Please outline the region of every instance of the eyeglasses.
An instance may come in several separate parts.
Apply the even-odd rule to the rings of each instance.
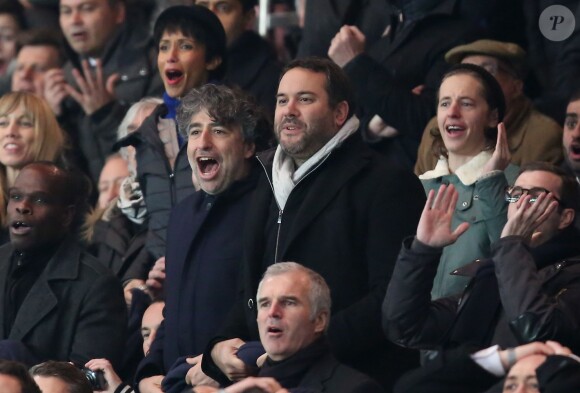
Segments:
[[[505,190],[505,200],[510,203],[515,203],[523,196],[527,194],[531,196],[530,203],[534,203],[540,195],[544,195],[550,193],[550,191],[544,188],[540,187],[536,187],[529,189],[523,188],[519,186],[508,186]],[[564,206],[561,200],[556,197],[552,193],[552,198],[558,202],[559,206]]]

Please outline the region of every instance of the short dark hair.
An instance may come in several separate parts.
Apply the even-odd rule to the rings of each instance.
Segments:
[[[250,10],[255,7],[258,3],[258,0],[238,0],[242,5],[243,11],[246,12]]]
[[[58,61],[60,67],[65,64],[66,56],[63,45],[62,35],[56,32],[52,29],[31,29],[20,33],[17,39],[16,48],[17,55],[24,46],[47,46],[55,48],[58,54]]]
[[[255,143],[257,152],[269,147],[273,135],[271,126],[265,114],[250,96],[236,88],[230,88],[223,85],[207,84],[198,88],[193,89],[182,98],[177,117],[181,134],[187,135],[191,117],[203,110],[207,111],[210,117],[225,125],[235,124],[241,126],[242,134],[245,142]]]
[[[479,82],[483,89],[483,96],[488,106],[490,111],[497,110],[498,119],[498,123],[502,121],[505,115],[506,107],[505,98],[501,87],[494,76],[490,74],[487,70],[477,65],[466,63],[461,63],[453,66],[443,75],[440,85],[450,77],[458,75],[468,75],[474,78]],[[433,153],[438,157],[441,155],[447,155],[447,151],[444,145],[441,135],[441,131],[437,127],[429,131],[434,138],[432,149]],[[490,148],[494,147],[497,139],[497,127],[489,127],[484,130],[484,136],[488,143]],[[436,98],[438,102],[439,91]]]
[[[577,88],[572,92],[568,101],[568,103],[580,100],[580,88]]]
[[[575,178],[559,167],[547,162],[537,161],[529,162],[521,166],[519,171],[518,176],[525,172],[540,171],[548,172],[560,177],[562,182],[560,190],[560,200],[562,201],[563,207],[572,209],[576,212],[578,212],[580,203],[580,192],[579,185]]]
[[[21,388],[21,393],[41,393],[41,391],[29,373],[25,365],[21,363],[15,361],[7,360],[0,360],[0,374],[10,376],[15,378],[19,381]]]
[[[31,166],[39,166],[54,170],[57,176],[62,199],[61,204],[68,206],[72,205],[75,209],[75,214],[71,224],[70,229],[76,229],[82,225],[86,213],[90,208],[89,197],[92,191],[92,181],[82,172],[74,167],[70,169],[60,164],[48,161],[34,161],[23,166],[21,170]],[[74,190],[74,192],[68,192],[68,190]]]
[[[32,376],[49,377],[54,377],[59,379],[66,383],[69,389],[69,393],[92,393],[92,388],[90,383],[84,374],[75,366],[67,362],[55,361],[48,361],[35,365],[30,369],[30,373]]]
[[[325,89],[328,95],[330,107],[334,109],[340,102],[344,101],[348,102],[349,110],[347,118],[350,118],[354,114],[355,108],[355,95],[350,80],[344,71],[336,64],[331,60],[319,57],[308,57],[294,60],[284,67],[281,74],[280,81],[289,70],[296,68],[301,68],[309,70],[316,73],[324,73],[326,77],[326,82]]]
[[[216,58],[220,58],[222,61],[220,65],[209,73],[210,80],[221,80],[225,73],[226,36],[223,26],[215,14],[207,8],[195,5],[192,6],[173,6],[166,9],[160,14],[155,23],[153,31],[154,40],[157,50],[159,50],[159,45],[162,37],[165,32],[175,32],[179,31],[184,35],[193,38],[198,43],[204,46],[206,51],[205,56],[206,63]]]

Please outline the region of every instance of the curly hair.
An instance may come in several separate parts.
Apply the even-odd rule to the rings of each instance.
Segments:
[[[193,89],[182,98],[177,117],[179,130],[186,137],[192,116],[205,109],[211,118],[224,125],[239,125],[245,142],[254,143],[258,152],[270,146],[273,135],[270,123],[263,112],[250,97],[238,89],[233,89],[223,85],[207,84],[199,88]]]

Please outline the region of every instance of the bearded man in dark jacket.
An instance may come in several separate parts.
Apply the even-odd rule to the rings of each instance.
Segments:
[[[417,178],[395,167],[389,167],[383,159],[364,144],[358,133],[359,120],[353,114],[353,93],[347,77],[337,65],[327,59],[310,58],[291,62],[284,71],[278,88],[275,121],[275,133],[279,142],[277,149],[259,155],[258,159],[263,168],[249,211],[252,218],[245,229],[243,272],[243,295],[220,338],[213,342],[204,354],[203,370],[224,384],[247,374],[248,369],[236,355],[236,349],[245,340],[257,340],[256,305],[254,298],[261,275],[270,264],[286,260],[297,261],[322,275],[331,287],[333,308],[328,335],[334,355],[342,362],[376,378],[388,386],[408,363],[398,348],[389,345],[381,331],[378,315],[386,286],[389,280],[398,247],[395,243],[409,233],[417,220],[424,196]]]

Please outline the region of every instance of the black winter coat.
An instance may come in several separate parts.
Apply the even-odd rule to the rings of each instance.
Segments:
[[[173,209],[169,223],[168,232],[166,262],[166,291],[164,319],[151,346],[150,353],[141,363],[137,373],[136,380],[155,375],[166,375],[179,356],[194,356],[202,353],[209,341],[221,326],[235,301],[242,253],[242,235],[245,222],[248,218],[247,212],[258,175],[258,168],[254,168],[252,173],[245,179],[233,184],[225,191],[217,195],[209,195],[202,191],[197,192],[185,199]]]
[[[425,195],[419,180],[409,172],[387,166],[383,158],[366,146],[358,133],[348,138],[292,190],[283,212],[278,209],[271,186],[273,149],[258,156],[265,170],[260,179],[253,198],[249,214],[252,218],[245,229],[243,271],[243,298],[235,309],[236,313],[223,333],[223,337],[258,340],[256,304],[254,299],[260,279],[267,266],[280,261],[296,261],[320,273],[328,283],[332,296],[332,316],[328,332],[329,341],[338,360],[363,372],[388,385],[409,365],[408,359],[386,341],[380,327],[380,306],[393,268],[400,242],[407,234],[414,233],[425,199]],[[211,361],[211,356],[204,356],[204,371],[213,377],[220,378],[220,372]]]
[[[580,340],[577,333],[580,328],[580,315],[577,311],[580,303],[580,249],[578,234],[572,227],[548,242],[532,250],[533,255],[520,237],[511,236],[498,240],[492,247],[492,257],[490,261],[476,261],[459,269],[456,273],[471,271],[474,277],[462,296],[450,297],[430,301],[430,292],[441,251],[424,245],[415,249],[409,248],[411,239],[407,239],[401,251],[383,306],[383,324],[386,334],[393,342],[406,347],[435,350],[428,359],[433,360],[442,355],[447,355],[459,346],[467,346],[473,349],[498,344],[503,347],[511,347],[534,341],[555,340],[571,348],[574,353],[580,351]]]
[[[155,261],[165,255],[166,233],[170,212],[174,206],[195,191],[192,181],[192,171],[187,158],[187,143],[181,147],[175,161],[173,170],[166,156],[164,148],[158,132],[158,124],[159,118],[166,115],[167,107],[162,103],[148,116],[137,130],[118,142],[117,147],[133,145],[136,150],[137,172],[137,179],[140,184],[147,208],[149,227],[146,246]]]

